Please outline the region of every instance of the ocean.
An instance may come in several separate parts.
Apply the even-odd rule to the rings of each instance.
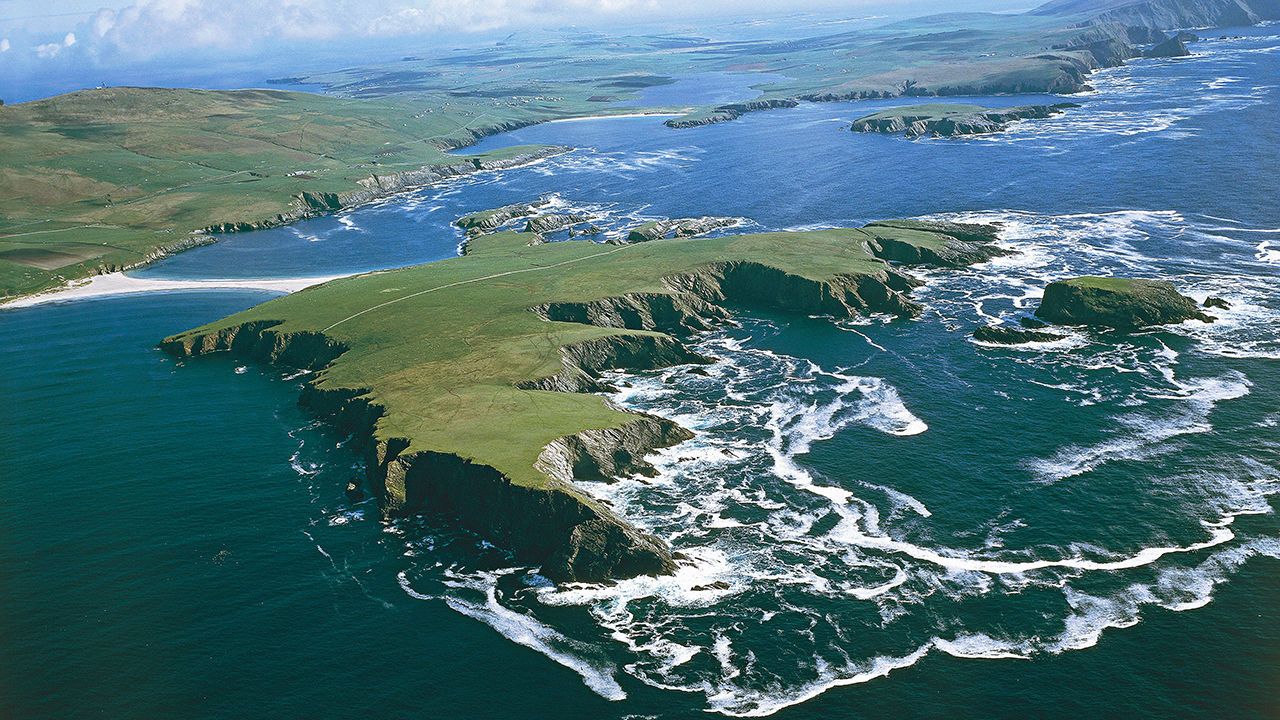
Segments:
[[[739,326],[697,338],[697,349],[718,358],[705,377],[678,369],[613,376],[616,403],[677,420],[697,437],[654,456],[660,475],[584,486],[689,558],[674,577],[557,588],[492,545],[431,516],[383,524],[372,501],[348,502],[342,487],[362,470],[348,440],[296,407],[303,376],[215,357],[177,363],[154,348],[161,337],[265,301],[270,294],[238,290],[155,293],[0,310],[0,586],[0,715],[7,717],[442,717],[673,718],[718,716],[827,717],[1277,717],[1280,661],[1280,203],[1280,27],[1209,31],[1188,60],[1143,60],[1096,74],[1078,109],[986,138],[917,141],[849,132],[850,120],[899,101],[809,104],[700,128],[672,131],[654,117],[548,123],[485,139],[478,150],[525,143],[569,144],[575,151],[520,169],[481,174],[289,227],[231,236],[132,273],[153,279],[300,277],[375,270],[455,256],[461,235],[450,223],[461,214],[550,194],[556,207],[592,213],[608,237],[649,218],[723,214],[744,219],[732,232],[832,227],[914,215],[998,223],[1009,255],[969,269],[920,271],[922,318],[844,320],[748,312]],[[1018,347],[983,346],[969,337],[976,327],[1032,313],[1045,282],[1079,274],[1165,277],[1194,298],[1223,297],[1232,306],[1211,325],[1194,322],[1130,335],[1070,330],[1062,341]],[[665,102],[719,97],[742,80],[704,78],[660,89]],[[1055,97],[948,98],[999,106],[1059,100]]]

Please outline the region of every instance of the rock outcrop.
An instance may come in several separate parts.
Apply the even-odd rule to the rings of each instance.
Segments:
[[[994,244],[999,229],[992,225],[904,220],[873,222],[862,229],[873,237],[868,243],[868,248],[876,257],[901,264],[941,267],[961,267],[987,261],[1010,253]],[[882,230],[909,230],[909,233],[877,231]]]
[[[1204,313],[1195,301],[1178,293],[1172,284],[1164,281],[1120,278],[1082,277],[1052,283],[1046,287],[1043,299],[1035,314],[1040,318],[1056,324],[1114,328],[1122,330],[1133,330],[1150,326],[1183,322],[1191,319],[1212,322],[1212,318]]]
[[[1149,58],[1170,58],[1187,57],[1191,55],[1184,42],[1180,36],[1175,36],[1157,44],[1144,51],[1143,56]]]
[[[629,243],[644,242],[673,237],[692,237],[708,233],[718,229],[735,226],[741,223],[740,218],[704,216],[695,218],[679,218],[647,222],[631,230],[625,241]]]
[[[593,218],[587,214],[567,213],[548,213],[550,214],[537,215],[529,218],[523,230],[525,232],[542,234],[572,227],[579,224],[590,222]]]
[[[490,232],[497,229],[504,224],[517,218],[535,215],[539,208],[549,205],[552,199],[548,196],[527,203],[517,203],[466,215],[456,220],[454,224],[470,234]]]
[[[940,137],[951,137],[1001,132],[1016,120],[1045,119],[1079,106],[1073,103],[1059,103],[1051,105],[1035,105],[998,109],[989,109],[971,105],[947,105],[943,104],[912,106],[887,110],[860,118],[853,122],[851,129],[856,132],[871,132],[889,134],[902,134],[910,138],[925,136]]]
[[[1064,339],[1065,336],[1044,331],[1001,327],[997,326],[984,326],[974,331],[973,336],[975,340],[988,343],[1007,345],[1025,344],[1035,342],[1051,342]]]

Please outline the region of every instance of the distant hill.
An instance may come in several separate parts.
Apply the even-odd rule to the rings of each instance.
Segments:
[[[1073,15],[1090,16],[1093,22],[1108,22],[1162,29],[1220,26],[1237,26],[1252,25],[1262,21],[1280,19],[1280,0],[1053,0],[1031,11],[1031,15],[1060,17]]]

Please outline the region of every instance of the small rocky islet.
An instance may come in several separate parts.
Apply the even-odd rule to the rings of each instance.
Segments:
[[[1151,326],[1180,323],[1189,320],[1214,321],[1194,299],[1180,294],[1172,283],[1160,280],[1085,276],[1050,283],[1046,288],[1042,301],[1035,314],[1040,319],[1059,325],[1072,325],[1130,330],[1135,330]]]
[[[1157,326],[1181,323],[1190,320],[1214,323],[1214,318],[1203,311],[1208,308],[1227,310],[1231,307],[1225,299],[1210,296],[1202,304],[1180,293],[1172,283],[1160,280],[1110,277],[1083,276],[1053,282],[1047,285],[1040,305],[1035,312],[1035,318],[1022,318],[1021,327],[985,326],[973,331],[974,340],[987,343],[1010,345],[1061,340],[1066,336],[1042,329],[1048,324],[1117,330],[1127,332]]]

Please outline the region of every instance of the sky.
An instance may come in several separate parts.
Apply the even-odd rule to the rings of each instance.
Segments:
[[[1036,4],[1027,0],[0,0],[0,98],[19,101],[105,82],[116,84],[154,77],[155,84],[181,84],[183,74],[191,75],[191,84],[200,85],[202,73],[211,77],[219,71],[233,86],[240,72],[261,75],[268,70],[299,71],[315,68],[288,67],[290,57],[301,63],[318,63],[357,48],[388,54],[404,49],[445,48],[488,41],[505,32],[572,26],[623,31],[632,26],[652,30],[661,27],[713,36],[732,21],[800,12],[865,18],[902,17],[951,10],[1011,11]]]

